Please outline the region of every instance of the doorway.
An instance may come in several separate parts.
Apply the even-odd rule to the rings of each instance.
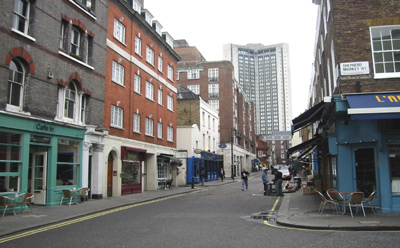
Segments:
[[[46,205],[46,186],[47,156],[47,152],[33,152],[30,154],[29,175],[29,192],[34,194],[33,203],[40,205]]]
[[[107,179],[107,197],[112,197],[113,185],[113,164],[114,160],[112,154],[110,153],[108,157],[108,162]]]
[[[356,187],[357,191],[362,192],[368,197],[373,191],[376,191],[376,183],[375,160],[375,153],[374,148],[359,148],[354,150],[355,156],[355,160],[356,182]]]

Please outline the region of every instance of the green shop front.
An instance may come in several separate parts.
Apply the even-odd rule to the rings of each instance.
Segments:
[[[58,205],[61,199],[63,189],[80,188],[82,181],[82,146],[85,133],[85,129],[56,123],[0,113],[0,195],[14,194],[15,192],[22,193],[34,193],[33,203],[39,205]]]

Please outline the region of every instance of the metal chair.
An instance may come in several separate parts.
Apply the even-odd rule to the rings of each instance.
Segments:
[[[21,207],[22,213],[24,213],[24,210],[25,206],[29,208],[31,211],[32,213],[31,203],[34,196],[32,193],[25,193],[22,201],[17,201],[16,200],[15,205],[20,205]]]
[[[4,196],[0,196],[0,206],[4,207],[4,210],[2,216],[3,218],[5,214],[8,207],[12,207],[13,209],[13,213],[15,216],[14,206],[15,206],[13,202],[7,202],[7,199],[12,201],[12,199],[8,197]]]
[[[375,208],[377,207],[373,205],[372,206],[372,202],[375,197],[376,197],[376,193],[378,192],[374,191],[369,195],[369,197],[361,202],[361,204],[363,204],[367,203],[372,210],[372,211],[375,215],[377,213]]]
[[[173,179],[168,180],[166,181],[166,185],[167,189],[172,189],[172,185]]]
[[[320,198],[321,202],[319,208],[318,213],[321,214],[323,213],[324,206],[329,203],[334,205],[337,212],[340,210],[338,210],[338,206],[337,202],[333,201],[334,200],[326,199],[326,198],[321,192],[317,191],[316,191],[318,195]]]
[[[352,207],[357,207],[356,213],[358,212],[358,208],[361,207],[363,212],[364,217],[366,217],[363,204],[362,202],[364,198],[364,193],[362,192],[355,192],[350,194],[350,200],[344,202],[346,206],[346,203],[349,207],[352,218],[353,218]]]
[[[71,191],[69,190],[61,190],[63,191],[63,195],[60,202],[60,204],[61,206],[64,200],[65,199],[69,199],[69,201],[68,205],[71,206],[73,200],[75,203],[75,198],[76,196],[71,194]]]
[[[344,202],[345,200],[342,195],[335,190],[331,189],[328,189],[327,192],[328,197],[332,200],[336,202],[337,202],[337,203],[340,209],[340,204]]]
[[[80,196],[81,200],[81,202],[87,201],[88,199],[88,193],[90,190],[90,188],[82,188],[78,190],[82,191],[81,192]]]

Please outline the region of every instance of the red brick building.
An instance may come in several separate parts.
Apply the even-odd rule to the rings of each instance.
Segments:
[[[174,168],[170,164],[170,158],[175,154],[176,142],[176,70],[179,57],[174,51],[166,38],[170,39],[169,35],[160,31],[162,27],[159,22],[152,20],[152,16],[149,11],[143,8],[143,1],[129,1],[109,0],[108,15],[107,42],[105,109],[104,127],[109,129],[105,151],[108,163],[105,169],[106,173],[107,196],[133,193],[145,190],[154,190],[166,180],[172,178]]]
[[[234,78],[234,68],[231,62],[227,61],[214,61],[208,62],[195,47],[191,47],[183,40],[175,41],[174,49],[182,59],[178,64],[178,70],[179,76],[178,83],[188,88],[198,95],[210,105],[219,111],[220,125],[220,143],[227,144],[228,147],[219,151],[224,155],[224,166],[228,174],[233,169],[236,176],[242,167],[251,171],[252,161],[255,157],[254,109],[254,103],[249,101],[245,98],[242,90],[239,86]],[[230,145],[232,142],[233,138],[233,150]],[[236,166],[231,168],[232,162]]]

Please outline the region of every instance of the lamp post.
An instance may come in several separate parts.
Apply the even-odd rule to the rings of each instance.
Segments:
[[[234,160],[233,149],[234,139],[234,135],[235,129],[232,128],[231,139],[231,177],[233,181],[234,179]]]

